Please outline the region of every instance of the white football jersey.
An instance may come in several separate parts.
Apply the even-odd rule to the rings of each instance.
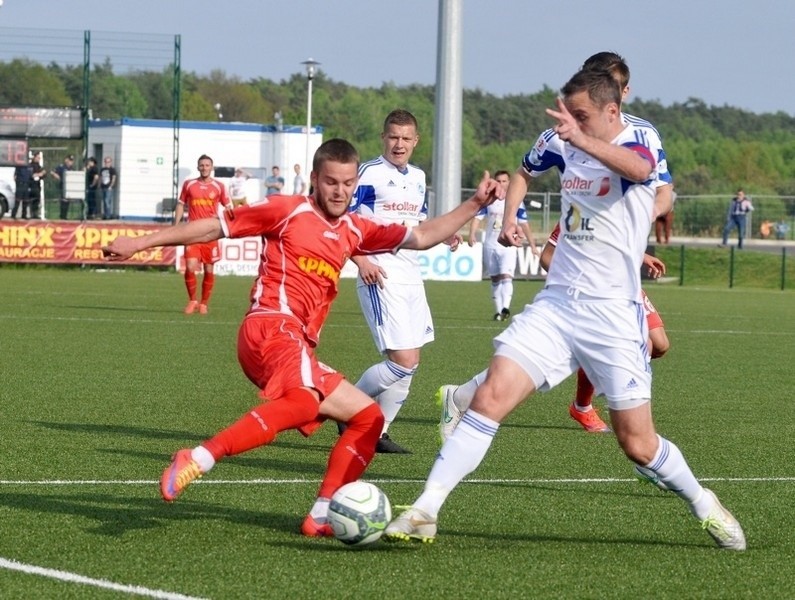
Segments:
[[[560,139],[552,130],[548,130],[539,137],[534,147],[523,159],[523,167],[533,178],[554,167],[559,171],[561,183],[561,204],[560,233],[554,259],[547,277],[547,285],[561,285],[575,288],[588,295],[600,298],[622,298],[636,302],[640,297],[640,268],[648,237],[657,183],[656,161],[662,147],[648,138],[646,129],[628,124],[611,143],[634,148],[656,166],[650,179],[641,183],[634,183],[611,171],[596,159]]]
[[[364,163],[359,167],[359,182],[351,202],[349,210],[357,213],[364,217],[387,222],[397,222],[413,227],[427,218],[426,182],[425,173],[416,166],[408,165],[403,171],[397,168],[382,156]],[[369,255],[368,258],[383,268],[387,273],[387,283],[422,283],[417,251],[402,249],[394,254]]]
[[[484,245],[490,245],[499,244],[498,237],[501,230],[504,218],[505,198],[499,198],[489,205],[480,209],[475,218],[481,221],[485,220],[485,224],[483,238]],[[517,218],[518,222],[526,222],[527,218],[526,209],[521,205],[517,212]]]

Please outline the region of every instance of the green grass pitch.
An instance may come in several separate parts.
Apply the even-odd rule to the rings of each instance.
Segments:
[[[311,439],[285,431],[273,445],[222,462],[171,506],[161,501],[156,483],[173,450],[198,444],[257,403],[255,391],[238,367],[235,348],[237,327],[246,307],[250,279],[218,278],[209,316],[182,315],[185,295],[181,277],[175,273],[2,268],[0,272],[0,355],[3,361],[0,406],[0,598],[46,598],[258,598],[722,598],[795,596],[793,514],[795,495],[795,421],[792,417],[795,345],[795,300],[789,291],[650,286],[647,291],[664,318],[673,349],[654,365],[654,413],[659,432],[679,444],[693,469],[743,523],[750,547],[746,553],[720,552],[678,498],[635,481],[612,436],[586,434],[566,415],[574,384],[571,379],[548,394],[534,396],[506,420],[482,466],[452,494],[440,517],[439,536],[434,546],[384,544],[356,552],[333,540],[302,539],[297,529],[312,503],[336,429],[328,423]],[[488,283],[428,283],[427,287],[436,326],[436,342],[426,347],[409,399],[390,432],[412,455],[377,455],[364,478],[379,484],[395,505],[408,504],[418,495],[438,448],[438,410],[431,400],[439,384],[462,382],[488,364],[492,337],[506,325],[494,322]],[[321,339],[319,356],[354,380],[378,358],[358,307],[352,281],[345,281]],[[514,313],[538,291],[538,282],[515,281]]]

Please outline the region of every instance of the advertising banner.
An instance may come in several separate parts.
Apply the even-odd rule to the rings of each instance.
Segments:
[[[32,220],[26,221],[16,221],[2,220],[0,224],[0,262],[56,264],[105,264],[101,249],[119,235],[140,236],[165,227],[157,224],[133,225],[124,223],[49,221]],[[175,263],[175,248],[156,248],[138,253],[127,261],[114,262],[113,265],[170,266]]]

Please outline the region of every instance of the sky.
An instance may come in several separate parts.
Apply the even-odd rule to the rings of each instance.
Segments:
[[[463,86],[499,95],[532,94],[547,86],[558,90],[590,54],[608,49],[623,54],[631,69],[631,99],[657,100],[666,106],[697,98],[714,107],[727,105],[759,113],[782,111],[795,117],[795,34],[795,1],[773,0],[707,2],[694,0],[592,2],[585,0],[534,1],[530,0],[459,0],[463,21]],[[93,0],[0,0],[0,61],[21,55],[45,63],[53,60],[64,31],[72,32],[79,43],[73,60],[82,63],[82,31],[92,31],[92,40],[102,39],[98,32],[121,32],[146,42],[146,34],[180,34],[182,70],[204,75],[217,68],[244,80],[259,77],[280,81],[305,70],[300,63],[310,57],[321,63],[320,69],[333,80],[360,87],[378,87],[386,81],[399,85],[435,83],[439,1],[430,0],[333,0],[232,0],[224,3],[207,0],[107,0],[101,4]],[[29,51],[19,48],[29,42]]]

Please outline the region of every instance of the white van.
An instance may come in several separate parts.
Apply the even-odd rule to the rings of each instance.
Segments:
[[[0,218],[11,212],[15,204],[15,196],[14,167],[0,167]]]

